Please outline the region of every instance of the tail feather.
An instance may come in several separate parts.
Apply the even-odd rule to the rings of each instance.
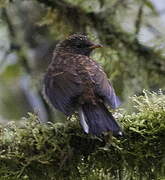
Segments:
[[[115,134],[121,134],[121,129],[120,127],[112,115],[111,112],[109,112],[105,105],[101,103],[100,103],[96,105],[86,104],[85,103],[79,111],[81,125],[82,125],[85,132],[88,133],[88,132],[95,135],[99,135],[103,133],[103,132],[112,131],[114,135]]]
[[[82,126],[84,131],[87,133],[89,133],[89,127],[86,121],[86,118],[83,112],[81,107],[80,107],[78,112],[80,117],[80,122]]]

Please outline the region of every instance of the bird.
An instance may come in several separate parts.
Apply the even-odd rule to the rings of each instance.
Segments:
[[[86,134],[90,134],[98,136],[110,131],[114,135],[122,135],[122,130],[119,124],[115,119],[109,109],[110,108],[114,109],[120,106],[121,102],[116,94],[101,65],[90,57],[91,53],[94,49],[104,47],[100,44],[97,44],[90,41],[86,35],[82,34],[73,34],[57,44],[53,54],[52,60],[48,67],[44,77],[44,93],[46,97],[50,103],[56,109],[60,111],[69,117],[76,112],[78,115],[80,120],[80,124]]]

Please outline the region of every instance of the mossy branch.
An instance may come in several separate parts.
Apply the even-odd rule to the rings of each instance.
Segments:
[[[99,138],[84,134],[75,117],[70,120],[67,120],[65,124],[57,123],[40,124],[36,115],[29,113],[28,117],[24,119],[26,123],[23,127],[16,126],[15,123],[9,123],[6,127],[0,126],[0,159],[1,163],[0,170],[0,177],[7,179],[69,179],[90,179],[116,179],[140,179],[156,179],[165,177],[165,103],[165,96],[160,92],[159,94],[151,93],[145,91],[143,96],[138,97],[134,96],[132,99],[138,111],[137,113],[129,114],[125,112],[118,112],[117,115],[119,120],[123,126],[125,132],[125,136],[121,138],[113,138],[111,142],[104,137]]]

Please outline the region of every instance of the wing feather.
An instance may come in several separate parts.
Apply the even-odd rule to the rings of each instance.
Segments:
[[[75,104],[76,99],[80,96],[82,92],[82,88],[81,81],[76,75],[69,72],[63,72],[65,73],[60,73],[52,77],[48,75],[46,75],[44,80],[45,88],[45,93],[47,97],[48,95],[49,100],[55,108],[62,112],[68,116],[68,115],[72,114],[75,109],[76,103]]]
[[[121,103],[117,95],[116,94],[114,89],[107,77],[105,73],[103,71],[100,65],[97,63],[93,61],[95,64],[95,68],[93,74],[94,74],[93,79],[95,82],[95,93],[103,98],[106,104],[110,105],[110,107],[114,109],[120,106],[121,104]]]

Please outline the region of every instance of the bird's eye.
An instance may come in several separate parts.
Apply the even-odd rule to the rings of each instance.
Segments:
[[[77,47],[79,48],[83,48],[85,46],[82,44],[78,44]]]

